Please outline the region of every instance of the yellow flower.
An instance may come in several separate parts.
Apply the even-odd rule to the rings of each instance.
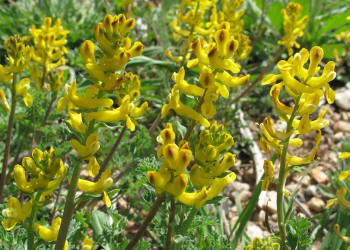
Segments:
[[[180,89],[184,94],[194,96],[203,96],[205,90],[195,85],[191,84],[184,80],[185,74],[185,72],[184,67],[181,67],[178,73],[174,73],[172,76],[172,80],[175,82],[174,89]]]
[[[72,139],[71,142],[72,146],[78,153],[79,157],[83,158],[84,159],[95,154],[98,150],[100,146],[97,133],[94,133],[90,134],[86,140],[86,141],[85,145],[80,144],[76,139]]]
[[[172,125],[169,123],[167,123],[166,128],[162,130],[160,134],[157,138],[157,142],[162,144],[157,150],[157,154],[158,158],[164,157],[163,156],[163,151],[164,147],[168,144],[174,144],[175,142],[175,134],[173,130]]]
[[[350,210],[350,201],[349,201],[345,199],[346,191],[345,187],[342,186],[340,189],[341,190],[338,190],[336,194],[338,203],[339,203],[339,205],[346,209]]]
[[[18,198],[12,197],[8,200],[8,203],[7,208],[2,211],[3,215],[7,218],[1,222],[4,229],[8,231],[12,230],[17,223],[20,223],[24,221],[31,214],[32,206],[32,200],[27,201],[22,207]]]
[[[68,97],[69,101],[73,103],[76,106],[80,108],[89,109],[97,108],[102,107],[111,107],[113,104],[113,100],[109,98],[93,98],[85,97],[87,98],[82,97],[76,93],[76,89],[77,87],[75,79],[70,87],[69,85],[68,88]]]
[[[177,90],[173,89],[169,97],[169,104],[167,104],[163,105],[161,113],[161,117],[163,118],[168,115],[171,109],[175,111],[178,115],[182,116],[198,121],[201,125],[205,127],[209,127],[210,125],[209,121],[197,112],[191,108],[187,107],[181,102],[180,97],[179,90]]]
[[[106,191],[104,190],[106,189],[112,185],[113,181],[111,177],[111,169],[108,169],[102,173],[101,178],[96,182],[80,179],[78,181],[78,188],[83,192],[87,193],[96,194],[103,193],[103,201],[106,205],[107,207],[111,207],[111,202],[109,197]]]
[[[274,175],[274,166],[272,162],[273,161],[270,161],[264,160],[264,166],[263,164],[265,175],[265,177],[262,183],[262,188],[260,188],[264,191],[268,190],[269,184],[271,179],[273,179]]]
[[[69,123],[73,129],[82,134],[84,134],[86,130],[86,126],[83,122],[82,118],[82,114],[81,113],[77,113],[71,110],[68,110],[68,114],[70,118],[70,119],[67,120],[67,123]]]
[[[342,234],[341,234],[340,230],[340,226],[339,224],[335,224],[334,229],[338,237],[345,242],[349,244],[350,242],[350,237],[346,236]]]
[[[43,226],[36,223],[34,224],[34,228],[35,232],[39,234],[40,238],[47,242],[56,241],[58,236],[59,230],[61,223],[61,219],[62,218],[58,217],[52,222],[51,228],[48,228]],[[64,250],[68,250],[68,242],[67,240],[65,241]]]
[[[9,107],[8,103],[6,99],[5,93],[1,90],[0,91],[0,100],[3,104],[6,111],[7,112],[9,111]]]
[[[93,242],[91,238],[90,240],[90,238],[86,236],[83,242],[82,249],[83,250],[92,250],[93,248]]]
[[[27,91],[28,90],[30,86],[30,82],[29,78],[23,78],[16,87],[16,93],[21,96],[23,97],[24,102],[27,107],[31,106],[33,102],[33,98],[32,97]]]
[[[348,159],[350,156],[350,152],[342,152],[338,157],[341,159]]]

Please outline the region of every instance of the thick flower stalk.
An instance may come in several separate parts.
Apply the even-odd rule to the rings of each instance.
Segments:
[[[294,47],[294,46],[299,49],[300,45],[296,40],[298,37],[302,37],[304,34],[304,30],[307,23],[309,19],[308,16],[303,16],[305,17],[300,18],[302,7],[299,3],[290,2],[287,7],[281,10],[281,13],[283,17],[283,21],[284,35],[282,39],[283,40],[278,41],[278,44],[285,46],[287,48],[289,55],[293,55],[293,51],[292,47]]]
[[[136,119],[144,115],[148,107],[148,103],[144,102],[139,106],[136,101],[140,95],[141,84],[137,75],[125,71],[125,66],[131,58],[141,55],[144,47],[142,43],[138,41],[133,43],[127,34],[135,27],[135,19],[127,18],[122,14],[113,16],[108,13],[101,22],[94,27],[94,32],[98,47],[96,48],[95,43],[89,40],[85,41],[82,45],[80,51],[92,84],[85,89],[84,93],[78,90],[76,81],[66,87],[66,96],[60,98],[57,107],[58,112],[66,109],[69,117],[67,123],[76,137],[70,142],[81,160],[88,160],[87,166],[89,175],[99,180],[94,182],[88,180],[80,179],[81,164],[75,167],[72,175],[61,227],[55,249],[63,249],[63,242],[65,241],[70,221],[73,213],[75,193],[77,188],[87,194],[102,194],[104,203],[109,207],[112,205],[106,190],[112,185],[111,169],[104,170],[120,140],[115,143],[101,166],[95,156],[100,146],[95,126],[96,122],[114,123],[125,122],[125,127],[132,131],[136,129],[137,123]],[[98,53],[94,54],[98,48]]]
[[[321,98],[324,95],[328,103],[333,103],[335,95],[329,84],[336,76],[334,69],[336,64],[331,61],[327,63],[321,74],[319,65],[323,57],[323,49],[315,45],[310,52],[304,48],[298,53],[288,59],[288,61],[282,60],[276,64],[281,74],[269,74],[262,80],[262,85],[273,84],[271,88],[270,93],[275,107],[280,115],[280,119],[287,124],[285,131],[276,130],[271,117],[266,117],[264,121],[260,126],[262,134],[260,141],[260,146],[266,153],[273,148],[280,161],[279,177],[277,187],[278,199],[277,197],[278,221],[280,229],[281,242],[286,242],[285,225],[287,218],[284,217],[283,210],[283,193],[286,178],[292,167],[309,164],[315,158],[318,147],[321,141],[321,129],[328,125],[328,121],[324,120],[326,111],[324,108],[315,120],[311,120],[311,116],[316,112]],[[288,153],[288,146],[300,147],[303,143],[302,139],[293,136],[316,132],[314,146],[309,154],[305,157],[296,156]],[[264,167],[266,175],[263,188],[264,190],[268,190],[268,184],[273,177],[273,173],[274,169],[272,163],[266,161]],[[294,105],[286,105],[279,99],[280,93],[285,90],[294,100]],[[308,68],[303,67],[309,61]]]
[[[20,37],[16,35],[5,40],[4,45],[8,59],[8,65],[6,66],[0,65],[0,82],[4,83],[3,87],[11,89],[11,108],[8,104],[5,95],[5,91],[0,90],[0,100],[4,106],[6,111],[10,111],[8,122],[3,163],[0,184],[0,201],[1,201],[5,183],[6,183],[7,167],[10,149],[11,139],[17,101],[17,95],[23,97],[26,106],[31,106],[34,100],[28,92],[29,88],[29,78],[22,78],[19,83],[17,83],[20,73],[29,67],[29,63],[31,59],[32,48],[26,44],[28,41],[28,37]]]
[[[175,144],[175,134],[170,123],[168,123],[157,139],[161,144],[156,155],[163,160],[162,168],[158,171],[151,171],[147,172],[147,177],[150,183],[154,186],[157,193],[159,194],[166,192],[172,195],[183,204],[196,207],[198,209],[208,201],[217,196],[227,184],[233,182],[236,176],[232,171],[223,177],[219,177],[231,168],[235,164],[234,156],[230,153],[226,153],[220,162],[221,152],[233,145],[233,138],[228,134],[223,131],[223,126],[218,126],[215,122],[210,128],[210,130],[206,130],[201,133],[201,141],[196,145],[195,156],[196,162],[190,173],[190,179],[185,171],[187,167],[192,159],[192,152],[187,141],[183,140],[178,143],[180,144]],[[193,192],[186,191],[189,179],[197,190]]]
[[[47,88],[54,92],[59,90],[62,83],[63,71],[56,71],[55,69],[65,64],[65,59],[64,54],[68,53],[66,46],[65,48],[67,34],[70,32],[62,28],[61,19],[57,18],[53,26],[51,17],[46,17],[41,28],[36,28],[34,24],[30,30],[31,39],[32,37],[34,44],[34,48],[32,56],[33,60],[39,65],[34,65],[32,69],[32,79],[34,80],[36,89]],[[47,80],[48,86],[44,85]]]

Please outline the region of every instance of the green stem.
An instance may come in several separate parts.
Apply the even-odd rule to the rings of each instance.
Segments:
[[[81,167],[82,164],[79,163],[74,169],[73,172],[68,193],[66,200],[62,221],[56,243],[55,250],[63,250],[64,248],[69,226],[73,213],[75,205],[74,200],[77,187],[78,180],[80,175]]]
[[[36,198],[32,199],[33,202],[31,214],[29,220],[29,225],[27,231],[28,236],[27,243],[28,249],[35,249],[34,242],[34,228],[33,230],[34,224],[34,220],[35,220],[38,207],[36,202]]]
[[[286,224],[284,216],[283,203],[283,192],[285,184],[287,171],[286,166],[286,158],[289,144],[290,136],[283,142],[283,147],[281,157],[281,161],[280,166],[278,183],[277,188],[277,209],[278,223],[280,235],[281,243],[281,248],[282,250],[286,248]],[[294,108],[290,117],[287,123],[287,126],[286,133],[289,133],[292,129],[292,123],[294,119],[297,114],[298,106],[299,108],[300,94],[296,99]]]
[[[16,103],[16,90],[17,78],[17,74],[13,73],[13,78],[11,92],[11,107],[10,114],[8,122],[7,130],[7,134],[6,138],[4,155],[2,171],[0,181],[0,204],[2,201],[2,197],[6,180],[6,174],[7,168],[10,149],[11,138],[12,134],[13,124],[15,115]]]

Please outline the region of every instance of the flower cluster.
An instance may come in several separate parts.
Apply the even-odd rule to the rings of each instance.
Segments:
[[[125,121],[127,128],[134,132],[137,123],[135,118],[143,116],[148,107],[147,101],[138,107],[136,103],[137,99],[140,95],[140,89],[141,85],[138,76],[132,73],[123,71],[130,58],[141,55],[144,45],[140,42],[135,42],[134,45],[128,35],[135,25],[135,20],[131,18],[128,19],[122,14],[114,16],[107,14],[102,22],[98,23],[94,28],[95,37],[102,54],[100,58],[95,57],[95,44],[89,40],[85,41],[81,47],[80,51],[85,63],[86,69],[90,76],[93,84],[86,88],[84,96],[78,93],[76,81],[66,87],[67,95],[59,99],[57,107],[58,112],[68,107],[68,112],[69,118],[67,122],[77,137],[71,141],[72,146],[77,152],[79,157],[84,160],[88,160],[88,172],[91,177],[96,177],[100,171],[100,166],[94,154],[99,150],[99,146],[98,134],[93,131],[93,127],[94,121],[107,122],[113,122]],[[103,194],[103,201],[108,207],[111,206],[111,202],[105,190],[112,185],[111,170],[108,169],[101,174],[101,178],[95,182],[79,179],[77,184],[79,189],[85,193],[96,194]]]
[[[216,1],[185,1],[180,4],[176,19],[171,23],[171,27],[174,31],[173,36],[175,40],[179,42],[181,36],[185,40],[182,47],[180,49],[180,56],[173,56],[169,48],[166,52],[168,58],[177,62],[184,62],[189,60],[193,50],[192,45],[196,38],[200,38],[204,40],[213,41],[216,32],[223,27],[228,25],[228,29],[231,36],[236,38],[239,42],[235,58],[239,60],[243,59],[249,54],[251,50],[249,37],[243,34],[243,29],[244,21],[241,19],[244,13],[244,10],[236,11],[243,3],[244,1],[223,1],[222,4],[222,10],[217,10]]]
[[[56,92],[60,89],[62,83],[63,77],[63,70],[54,70],[60,66],[65,65],[65,61],[64,54],[68,53],[66,46],[65,48],[66,41],[66,37],[69,31],[62,28],[61,20],[58,18],[53,26],[51,26],[53,20],[49,17],[46,17],[40,29],[36,28],[34,24],[30,30],[30,34],[33,40],[34,44],[34,49],[32,57],[34,61],[38,63],[38,65],[34,65],[32,69],[32,78],[35,83],[36,89],[47,88],[44,85],[45,81],[48,80],[50,90]]]
[[[256,249],[265,250],[279,250],[280,248],[280,244],[278,243],[273,242],[269,236],[267,239],[263,239],[263,240],[257,237],[253,239],[253,240],[249,245],[244,248],[244,250],[258,250]]]
[[[31,60],[32,52],[32,48],[28,45],[25,44],[28,42],[28,37],[20,37],[16,35],[5,40],[4,45],[7,53],[8,59],[8,65],[4,66],[0,64],[0,82],[6,83],[6,87],[10,88],[8,84],[12,79],[14,86],[11,87],[14,89],[14,93],[23,97],[24,102],[26,106],[31,106],[33,102],[32,96],[27,92],[30,87],[30,82],[29,78],[23,78],[17,84],[17,75],[29,67],[29,64]],[[9,111],[9,106],[4,91],[0,89],[0,100],[3,104],[6,111]]]
[[[222,28],[217,31],[214,36],[215,42],[207,43],[199,38],[191,45],[197,58],[190,60],[186,66],[190,68],[199,66],[200,72],[199,80],[201,87],[189,83],[185,81],[185,72],[182,66],[178,72],[173,74],[172,78],[175,83],[168,98],[170,103],[164,105],[162,109],[162,118],[169,114],[169,110],[173,110],[179,115],[196,120],[205,127],[209,127],[209,121],[205,118],[211,118],[217,113],[214,104],[220,96],[228,99],[229,93],[227,87],[235,87],[247,84],[249,75],[236,77],[229,72],[238,73],[241,67],[232,57],[233,53],[238,49],[238,41],[232,38],[229,32],[229,24],[225,23]],[[201,98],[200,109],[204,117],[194,109],[187,107],[180,101],[180,90],[185,94]]]
[[[310,54],[307,49],[303,49],[298,53],[288,59],[288,61],[282,60],[277,63],[280,74],[270,74],[265,77],[262,82],[263,85],[270,84],[275,84],[271,87],[270,94],[272,97],[274,105],[280,115],[280,119],[288,124],[286,131],[280,131],[275,129],[271,117],[266,117],[264,121],[260,126],[262,134],[260,141],[260,146],[267,153],[272,147],[280,158],[284,147],[289,145],[299,147],[304,143],[300,138],[290,138],[292,134],[295,135],[317,132],[315,139],[315,145],[310,154],[304,158],[292,155],[286,152],[286,167],[298,165],[302,165],[310,163],[316,155],[318,146],[321,140],[321,129],[328,125],[328,121],[324,120],[326,111],[324,108],[315,120],[310,121],[310,118],[317,109],[321,98],[324,95],[328,103],[333,103],[335,96],[334,92],[328,84],[335,78],[336,74],[334,70],[336,64],[331,61],[326,64],[322,72],[319,76],[315,76],[320,70],[319,64],[323,57],[323,51],[321,47],[316,46],[311,49]],[[283,89],[293,98],[294,103],[291,107],[285,104],[279,99],[280,94]],[[268,163],[265,170],[267,177],[271,179],[271,168]],[[307,69],[303,66],[309,61],[309,65]]]
[[[222,0],[222,10],[218,14],[218,19],[220,23],[225,21],[229,22],[230,26],[229,30],[231,35],[237,39],[238,43],[238,47],[235,56],[235,60],[241,60],[247,57],[250,53],[252,49],[250,45],[250,38],[246,35],[243,32],[244,21],[242,18],[244,14],[244,9],[237,10],[244,4],[244,0]]]
[[[67,167],[63,165],[62,159],[56,157],[56,151],[52,147],[47,151],[42,152],[42,151],[38,149],[34,149],[32,153],[32,157],[24,157],[22,161],[22,165],[17,164],[14,168],[14,178],[18,188],[23,192],[32,195],[39,194],[38,202],[42,202],[46,200],[50,197],[52,193],[59,185],[62,181],[67,171]],[[28,182],[26,175],[26,170],[30,175],[30,179]]]
[[[29,216],[35,220],[37,210],[46,204],[54,190],[60,185],[67,171],[67,167],[63,164],[62,159],[56,157],[56,152],[52,147],[47,151],[42,151],[36,148],[32,153],[32,157],[24,157],[22,161],[22,165],[17,164],[14,168],[14,178],[19,190],[29,195],[31,199],[22,205],[17,198],[11,197],[8,201],[7,208],[3,212],[6,218],[6,219],[1,222],[6,231],[12,230],[16,224],[21,223],[26,220]],[[59,217],[54,220],[50,230],[38,224],[33,225],[34,229],[42,239],[48,242],[56,240],[61,221]],[[31,178],[28,182],[26,174]]]
[[[298,3],[290,2],[287,7],[288,8],[282,9],[281,13],[283,17],[283,23],[284,33],[285,33],[282,39],[283,40],[278,41],[278,44],[280,44],[286,47],[290,56],[294,53],[292,47],[294,47],[299,48],[300,46],[298,42],[296,42],[296,39],[303,36],[303,31],[308,21],[308,16],[305,16],[300,19],[299,18],[300,14],[301,16],[302,6]]]
[[[215,122],[209,130],[205,130],[201,133],[200,140],[196,146],[195,151],[195,163],[192,167],[190,174],[190,180],[197,191],[193,192],[186,192],[186,188],[188,183],[188,176],[185,171],[192,159],[192,152],[187,141],[183,140],[178,143],[180,144],[175,144],[175,134],[172,128],[172,125],[168,123],[166,127],[156,139],[161,145],[158,149],[157,154],[159,158],[163,159],[162,168],[158,171],[151,171],[147,172],[147,177],[150,183],[154,185],[157,193],[168,192],[185,205],[192,206],[199,208],[207,201],[212,199],[218,195],[227,184],[234,181],[236,176],[233,172],[227,173],[225,177],[220,177],[234,165],[235,159],[231,153],[226,153],[221,161],[220,160],[223,151],[233,145],[233,138],[227,133],[223,131],[223,125],[218,126]]]

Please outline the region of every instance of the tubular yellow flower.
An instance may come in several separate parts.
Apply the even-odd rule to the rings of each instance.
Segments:
[[[204,89],[192,84],[190,84],[184,80],[185,74],[185,72],[184,67],[181,67],[178,73],[174,73],[172,76],[172,80],[175,82],[174,89],[180,89],[184,94],[194,96],[203,96],[204,92]]]
[[[34,225],[34,229],[39,235],[43,240],[47,242],[56,241],[61,223],[61,218],[59,217],[57,217],[52,223],[51,227],[49,228],[43,226],[36,223]],[[67,245],[67,242],[66,243]]]
[[[20,165],[16,165],[14,168],[14,178],[18,188],[23,192],[27,193],[31,193],[35,190],[34,189],[32,182],[28,182],[25,175],[25,171],[23,167]]]
[[[270,161],[264,160],[264,166],[263,164],[265,175],[265,177],[262,183],[262,188],[260,188],[264,191],[268,190],[269,184],[271,179],[273,179],[274,175],[274,166],[272,162],[273,161]]]
[[[338,190],[336,194],[338,203],[339,203],[339,205],[348,210],[350,210],[350,201],[349,201],[345,199],[346,191],[345,187],[343,186],[339,189],[341,190]]]
[[[32,206],[32,200],[27,201],[23,206],[22,206],[20,202],[17,198],[13,197],[11,197],[8,201],[8,203],[7,208],[2,211],[3,215],[7,218],[6,219],[1,221],[2,225],[6,231],[9,231],[13,229],[15,225],[24,221],[31,214]]]
[[[175,90],[173,89],[171,94],[170,95],[169,99],[169,104],[167,104],[163,105],[161,113],[162,115],[161,117],[163,118],[168,115],[171,109],[175,111],[178,115],[182,116],[198,121],[201,125],[205,127],[209,127],[210,125],[209,121],[202,116],[197,112],[191,108],[187,107],[180,101],[180,97],[179,90]]]
[[[72,147],[78,152],[79,158],[80,156],[83,160],[84,159],[95,154],[98,150],[100,146],[97,133],[93,133],[91,134],[90,134],[86,140],[86,141],[85,145],[80,144],[77,140],[73,139],[71,141]]]
[[[5,93],[1,90],[0,91],[0,100],[3,104],[6,111],[7,112],[9,111],[9,107],[8,103],[6,99]]]
[[[29,78],[23,78],[16,87],[16,93],[21,96],[23,97],[25,105],[28,107],[32,105],[33,101],[32,95],[28,94],[27,90],[28,90],[30,86],[30,82]]]
[[[342,233],[341,235],[340,229],[340,225],[339,224],[335,224],[334,229],[338,237],[345,242],[349,244],[350,242],[350,237],[346,236],[345,237]]]
[[[76,92],[77,84],[76,86],[76,81],[74,80],[71,86],[68,87],[68,97],[69,101],[73,103],[76,106],[80,108],[90,109],[102,107],[111,107],[113,104],[113,100],[109,98],[86,98],[79,96]]]
[[[172,125],[169,123],[167,123],[166,128],[162,130],[160,134],[157,138],[157,142],[161,144],[162,144],[157,150],[157,154],[158,158],[164,157],[163,156],[163,152],[164,146],[166,146],[168,144],[174,144],[175,142],[175,134],[173,130]]]
[[[86,180],[79,179],[78,182],[78,188],[82,191],[86,193],[90,193],[95,194],[103,193],[103,200],[107,207],[111,207],[111,202],[106,191],[104,190],[106,189],[112,185],[113,181],[111,177],[111,169],[108,169],[102,173],[101,177],[97,182],[93,182]]]
[[[82,118],[82,114],[80,113],[75,113],[74,111],[70,110],[68,110],[68,114],[70,118],[70,119],[67,120],[67,124],[68,122],[72,127],[73,129],[82,134],[84,134],[86,131],[86,126],[83,122]]]

